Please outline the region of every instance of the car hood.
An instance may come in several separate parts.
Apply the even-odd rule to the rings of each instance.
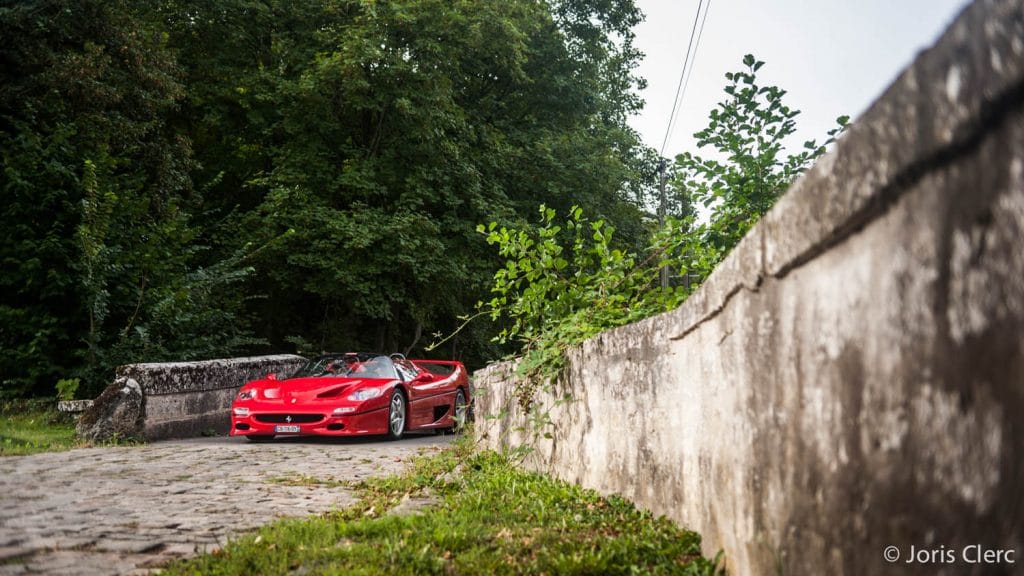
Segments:
[[[389,379],[334,377],[303,377],[284,380],[261,380],[250,384],[258,390],[258,399],[262,401],[278,401],[299,402],[325,400],[337,400],[345,397],[350,392],[365,386],[384,386],[394,381]]]

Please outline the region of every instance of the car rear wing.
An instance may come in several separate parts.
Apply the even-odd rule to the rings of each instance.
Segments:
[[[459,370],[465,370],[463,364],[457,361],[437,360],[409,360],[414,364],[436,375],[443,376],[448,376]]]

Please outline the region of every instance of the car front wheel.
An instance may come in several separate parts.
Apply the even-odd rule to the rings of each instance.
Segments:
[[[388,429],[388,437],[393,440],[399,439],[403,436],[405,429],[407,408],[405,398],[401,391],[397,389],[392,392],[389,404]]]

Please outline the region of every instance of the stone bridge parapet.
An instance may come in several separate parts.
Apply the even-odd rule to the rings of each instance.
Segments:
[[[603,333],[570,351],[565,376],[536,402],[556,424],[535,440],[527,464],[583,486],[618,494],[703,534],[706,555],[724,550],[730,574],[1024,574],[1024,235],[1024,1],[979,0],[967,7],[932,48],[922,53],[822,159],[790,189],[689,300],[673,311]],[[514,378],[510,364],[497,364],[477,372],[477,436],[490,448],[513,448],[532,441],[528,418],[509,394]],[[1003,551],[1001,561],[983,562],[977,550]]]
[[[132,364],[119,367],[114,381],[83,414],[78,425],[78,435],[91,440],[108,440],[114,437],[136,437],[151,440],[192,437],[210,433],[226,433],[230,426],[228,410],[239,388],[248,381],[263,377],[269,373],[285,373],[294,371],[306,360],[293,354],[264,356],[185,362]]]

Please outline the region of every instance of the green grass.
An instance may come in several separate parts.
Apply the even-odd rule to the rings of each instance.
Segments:
[[[24,455],[45,452],[68,450],[81,445],[75,435],[74,417],[57,411],[55,407],[56,401],[51,399],[45,400],[29,400],[7,401],[0,405],[0,456]]]
[[[714,564],[700,556],[699,535],[680,529],[668,520],[639,511],[622,498],[601,498],[597,493],[516,468],[507,458],[493,452],[474,453],[466,440],[449,449],[417,459],[409,473],[355,484],[363,495],[356,506],[317,517],[279,521],[227,545],[221,551],[170,565],[164,574],[329,574],[362,575],[393,574],[714,574]],[[436,498],[437,504],[422,514],[396,516],[385,513],[407,496]],[[304,484],[316,479],[302,478]]]

